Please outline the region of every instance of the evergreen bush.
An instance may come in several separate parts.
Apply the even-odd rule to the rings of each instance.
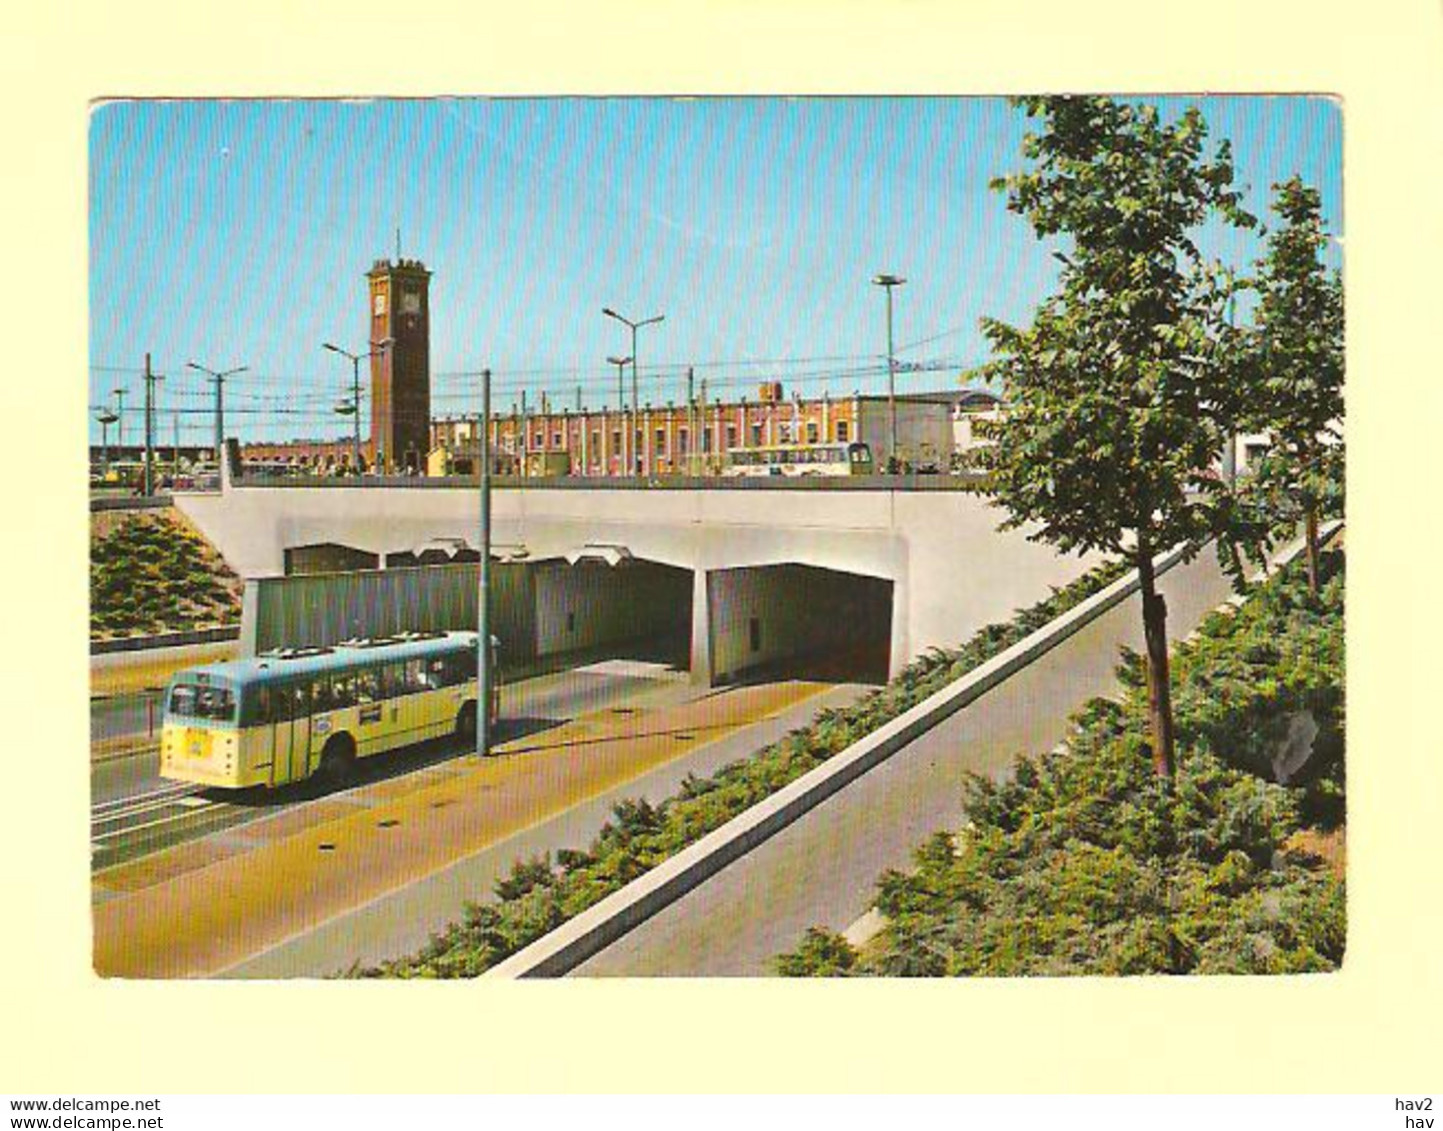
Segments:
[[[1312,598],[1302,566],[1295,566],[1263,587],[1236,613],[1214,614],[1174,653],[1179,763],[1172,789],[1155,775],[1141,748],[1148,739],[1146,697],[1136,656],[1125,654],[1119,672],[1125,691],[1122,701],[1095,699],[1077,713],[1066,751],[1018,760],[1005,782],[972,775],[963,785],[969,825],[963,836],[937,834],[917,849],[912,872],[887,871],[878,881],[875,905],[889,922],[860,952],[838,939],[823,947],[814,934],[776,961],[777,972],[793,976],[1216,973],[1288,973],[1337,969],[1346,940],[1345,881],[1297,843],[1300,830],[1322,835],[1340,826],[1343,813],[1343,558],[1336,552],[1323,555],[1324,585]],[[1305,780],[1284,786],[1259,773],[1289,713],[1311,710],[1322,728]]]
[[[1111,562],[1089,572],[1003,624],[987,625],[959,649],[935,649],[910,663],[894,680],[848,707],[824,709],[805,727],[793,731],[752,756],[726,765],[707,778],[689,774],[676,794],[656,806],[644,800],[621,800],[586,852],[570,850],[514,864],[512,874],[495,885],[496,902],[470,909],[464,919],[434,936],[428,946],[415,955],[351,973],[365,977],[473,977],[672,856],[837,753],[1120,577],[1127,567]],[[836,943],[815,943],[819,953]]]

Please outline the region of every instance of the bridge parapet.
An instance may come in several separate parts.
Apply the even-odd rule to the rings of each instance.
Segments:
[[[893,605],[889,667],[894,671],[931,647],[956,645],[988,622],[1001,621],[1099,562],[1097,556],[1065,557],[1027,537],[1029,531],[999,531],[1006,513],[949,477],[919,477],[912,483],[877,475],[812,486],[803,480],[669,480],[662,490],[604,480],[498,482],[492,501],[492,541],[531,561],[571,558],[588,546],[623,547],[628,558],[691,571],[697,598],[706,591],[706,578],[719,571],[788,566],[810,567],[890,582]],[[283,574],[286,550],[332,543],[384,558],[442,538],[478,545],[479,510],[476,483],[406,479],[397,482],[356,480],[331,481],[322,489],[304,489],[304,484],[235,483],[220,495],[177,496],[175,503],[243,578]]]
[[[572,491],[697,491],[872,492],[879,491],[980,493],[982,477],[929,474],[877,475],[862,476],[756,477],[699,477],[665,476],[637,478],[562,476],[542,477],[492,476],[493,490]],[[389,476],[333,477],[260,474],[238,479],[231,485],[238,489],[266,488],[344,490],[448,490],[477,492],[480,480],[474,476],[425,477]]]

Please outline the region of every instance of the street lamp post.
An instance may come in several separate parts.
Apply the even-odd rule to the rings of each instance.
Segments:
[[[896,369],[893,344],[893,289],[905,283],[905,278],[880,272],[871,279],[873,284],[883,287],[886,292],[889,428],[889,443],[888,466],[895,466],[897,462],[897,421],[895,395],[895,375]]]
[[[102,425],[102,476],[108,473],[110,458],[108,439],[108,428],[110,424],[118,422],[119,416],[107,408],[102,410],[95,419]]]
[[[218,466],[221,460],[224,441],[223,387],[226,379],[236,374],[247,371],[248,366],[241,366],[223,371],[216,371],[192,361],[188,361],[187,366],[205,374],[210,381],[214,383],[216,396],[215,411],[215,456]]]
[[[638,321],[632,321],[610,308],[603,308],[603,314],[616,320],[629,327],[631,332],[632,396],[632,412],[634,421],[639,409],[639,386],[637,352],[637,332],[639,328],[663,321],[666,315],[662,314]],[[636,452],[632,452],[632,465],[636,464]],[[629,437],[630,441],[634,447],[634,437]],[[629,431],[634,433],[634,423]]]
[[[164,379],[162,375],[153,372],[151,366],[151,355],[147,352],[145,356],[145,415],[144,419],[145,431],[145,455],[143,473],[143,493],[147,498],[155,494],[153,430],[155,406],[154,384]]]
[[[629,442],[627,436],[630,431],[625,412],[625,404],[623,378],[625,366],[631,363],[632,356],[621,358],[613,356],[607,356],[607,362],[618,367],[618,411],[621,421],[623,440],[622,451],[619,455],[621,465],[620,470],[624,473],[627,465],[625,453]]]
[[[490,393],[491,371],[487,368],[482,370],[482,400],[479,451],[480,519],[480,550],[478,604],[478,649],[477,756],[484,757],[488,754],[491,737],[491,710],[493,673],[489,608],[490,570],[491,482],[490,429]]]
[[[328,342],[322,343],[323,348],[348,358],[352,361],[353,371],[353,393],[350,410],[354,415],[353,452],[352,466],[354,474],[360,475],[360,423],[359,362],[381,354],[394,343],[394,339],[388,337],[378,342],[371,342],[371,350],[365,353],[356,354]]]
[[[117,403],[116,413],[117,419],[117,445],[121,450],[121,458],[124,459],[124,400],[128,390],[124,388],[117,388],[113,390]]]

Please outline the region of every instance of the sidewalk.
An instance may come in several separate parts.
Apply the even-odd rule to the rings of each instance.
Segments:
[[[497,756],[481,761],[472,754],[404,778],[382,781],[281,812],[228,833],[188,843],[94,876],[94,965],[103,976],[178,977],[211,975],[384,895],[443,870],[458,861],[748,725],[817,695],[826,685],[798,682],[727,690],[676,704],[622,714],[607,709],[501,746]]]
[[[150,689],[163,687],[173,673],[186,667],[232,659],[239,655],[238,641],[224,641],[209,644],[187,645],[149,650],[110,653],[92,656],[90,666],[90,694],[92,699],[139,693]]]
[[[810,721],[822,708],[847,706],[871,689],[868,685],[842,684],[771,714],[759,722],[699,746],[628,781],[621,782],[453,864],[416,883],[388,893],[223,970],[221,977],[252,979],[326,977],[358,965],[364,967],[419,951],[429,940],[459,918],[467,903],[493,903],[495,881],[509,875],[513,862],[566,848],[581,850],[589,846],[619,800],[644,798],[655,805],[676,794],[687,775],[710,776],[727,763],[746,757]]]

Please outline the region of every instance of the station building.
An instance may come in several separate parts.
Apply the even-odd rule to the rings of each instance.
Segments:
[[[537,412],[492,415],[490,441],[494,472],[528,475],[568,475],[584,477],[720,475],[729,449],[799,445],[867,443],[877,469],[884,467],[891,454],[891,411],[886,395],[854,393],[840,397],[787,395],[780,381],[761,384],[756,396],[730,401],[699,398],[691,404],[642,405],[640,411],[553,409],[544,402]],[[955,390],[897,395],[897,459],[909,469],[945,471],[958,445],[973,446],[973,417],[997,412],[998,398],[986,390]],[[479,447],[479,415],[441,417],[432,421],[428,475],[474,474]]]
[[[371,412],[370,433],[360,439],[360,470],[387,473],[423,473],[430,445],[429,271],[419,259],[377,259],[367,274],[368,362]],[[322,473],[353,472],[355,437],[243,444],[242,457],[247,463],[278,464]]]
[[[490,445],[495,473],[525,476],[642,477],[721,474],[730,449],[865,442],[878,471],[892,458],[892,407],[886,395],[866,394],[804,396],[786,391],[780,381],[762,381],[755,395],[727,401],[708,395],[704,375],[691,403],[644,404],[638,408],[556,408],[544,394],[537,409],[492,414]],[[366,275],[371,425],[360,444],[360,472],[389,474],[468,475],[477,472],[479,449],[479,415],[430,416],[429,291],[432,274],[419,259],[377,259]],[[898,394],[895,400],[896,461],[905,469],[946,471],[955,451],[973,445],[972,420],[998,410],[998,397],[983,389]],[[289,468],[315,474],[355,474],[355,439],[343,438],[243,444],[242,459],[251,466]]]

